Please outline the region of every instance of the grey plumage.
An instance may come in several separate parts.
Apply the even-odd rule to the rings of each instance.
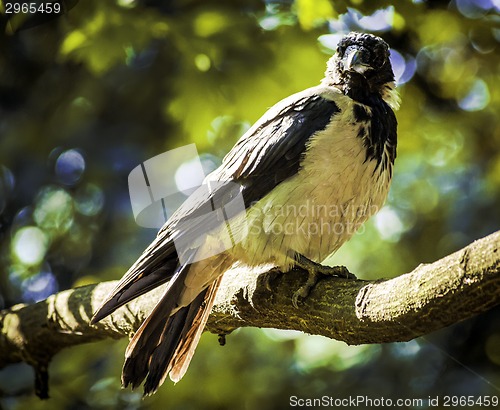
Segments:
[[[207,319],[223,273],[234,264],[258,265],[271,264],[286,273],[297,261],[297,254],[319,263],[336,250],[351,237],[359,226],[382,206],[388,192],[396,150],[396,119],[392,110],[397,103],[387,44],[377,37],[366,34],[352,33],[340,41],[336,55],[330,59],[325,76],[320,85],[288,97],[274,106],[242,137],[225,157],[221,166],[206,178],[206,183],[218,181],[215,190],[199,190],[182,205],[159,232],[157,237],[125,275],[112,293],[95,314],[93,321],[98,321],[128,301],[169,280],[169,286],[164,296],[131,341],[127,350],[122,379],[124,385],[138,386],[146,377],[145,394],[153,394],[168,374],[176,382],[184,375]],[[211,238],[217,238],[226,223],[207,216],[212,206],[222,206],[238,193],[242,194],[246,210],[231,218],[231,225],[246,233],[240,242],[216,255],[202,260],[196,259],[196,253],[212,247]],[[180,256],[174,244],[179,241],[194,244]],[[306,209],[305,215],[299,214],[297,209]]]

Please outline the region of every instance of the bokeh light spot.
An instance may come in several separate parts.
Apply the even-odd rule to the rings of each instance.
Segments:
[[[486,14],[487,10],[491,8],[492,4],[491,0],[455,0],[457,8],[461,14],[468,18],[472,19],[481,18]]]
[[[474,82],[467,95],[462,99],[458,103],[460,108],[466,111],[476,111],[484,109],[488,104],[490,100],[490,95],[488,87],[486,83],[482,79],[478,79],[474,81]]]
[[[395,356],[399,358],[411,358],[416,356],[420,352],[421,348],[419,342],[416,340],[412,340],[408,342],[399,343],[395,343],[391,345],[392,349],[391,348],[391,353]]]
[[[306,336],[304,335],[296,340],[296,351],[295,351],[297,363],[300,368],[307,370],[327,364],[336,370],[341,371],[367,362],[378,356],[380,350],[380,346],[371,345],[349,346],[341,342],[329,340],[321,336]]]
[[[375,216],[375,225],[382,239],[392,242],[398,241],[401,235],[405,231],[405,227],[398,214],[392,207],[386,206]]]
[[[357,22],[360,27],[368,31],[387,31],[392,27],[394,18],[394,6],[390,6],[385,9],[381,9],[376,11],[370,16],[364,16],[358,19]]]
[[[265,30],[269,31],[274,30],[280,26],[281,22],[279,16],[266,16],[259,21],[260,26]]]
[[[75,205],[76,210],[80,213],[87,216],[93,216],[98,214],[103,208],[105,199],[104,194],[101,189],[97,186],[93,184],[87,184],[76,192],[74,197]]]
[[[79,181],[85,169],[85,161],[82,155],[77,151],[73,149],[62,152],[59,156],[56,161],[55,167],[55,171],[58,178],[63,184],[68,185],[73,185]]]
[[[183,163],[177,170],[175,174],[175,181],[177,189],[181,192],[191,193],[193,187],[197,186],[201,186],[203,182],[204,176],[200,171],[200,159],[198,158],[193,159],[193,160]]]
[[[28,302],[37,302],[46,298],[58,290],[57,281],[51,270],[49,264],[44,264],[46,265],[41,272],[24,280],[21,286],[24,300]]]
[[[406,65],[404,57],[397,51],[391,48],[390,53],[390,58],[394,73],[397,84],[404,73],[406,68]]]
[[[331,52],[335,51],[340,40],[343,38],[344,34],[326,34],[318,37],[318,41]]]
[[[117,4],[122,7],[128,9],[134,8],[137,4],[137,1],[135,0],[117,0]]]
[[[210,11],[206,11],[199,14],[195,20],[193,26],[195,33],[200,37],[209,37],[224,30],[228,26],[229,22],[226,17],[222,14]]]
[[[398,85],[404,84],[411,80],[413,77],[416,71],[417,67],[416,59],[412,56],[408,56],[404,58],[405,62],[404,70],[399,76],[396,76],[396,81]]]
[[[73,220],[73,208],[71,196],[65,191],[59,188],[49,187],[42,190],[38,197],[36,207],[33,216],[37,225],[44,229],[52,231],[53,234],[60,234],[66,232],[71,225]]]
[[[211,61],[209,57],[205,54],[199,54],[195,56],[195,61],[194,61],[196,66],[199,71],[204,72],[208,71],[211,67]]]
[[[37,227],[30,226],[22,228],[16,232],[12,244],[12,249],[15,256],[22,264],[32,266],[40,264],[45,256],[49,242],[47,237],[43,231]]]

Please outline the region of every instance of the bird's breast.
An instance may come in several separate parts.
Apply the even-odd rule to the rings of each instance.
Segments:
[[[315,261],[320,262],[334,252],[356,232],[366,220],[381,208],[386,198],[391,178],[391,169],[381,167],[376,159],[367,157],[366,135],[371,129],[369,110],[365,119],[361,119],[355,114],[356,104],[347,102],[341,106],[341,112],[335,115],[325,129],[318,132],[311,138],[297,174],[279,185],[247,211],[248,235],[239,247],[241,253],[237,256],[251,264],[262,263],[274,263],[286,270],[294,263],[290,258],[290,251],[298,252]]]

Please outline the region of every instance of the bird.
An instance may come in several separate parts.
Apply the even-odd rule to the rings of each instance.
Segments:
[[[397,145],[397,120],[394,112],[400,106],[388,45],[382,38],[366,33],[350,32],[342,37],[333,56],[328,60],[325,75],[320,84],[287,97],[269,109],[237,142],[223,159],[222,165],[205,177],[204,184],[212,188],[197,190],[178,208],[159,231],[156,237],[118,283],[94,314],[90,323],[96,323],[131,300],[167,282],[165,293],[128,343],[122,373],[122,386],[135,388],[144,383],[144,395],[153,395],[168,376],[176,384],[186,372],[207,321],[224,273],[233,267],[269,265],[284,274],[297,266],[308,272],[307,280],[293,296],[293,303],[297,309],[322,274],[331,274],[333,269],[320,263],[349,240],[359,227],[382,207],[386,199],[392,177]],[[244,207],[229,218],[214,217],[210,209],[221,209],[237,197],[242,197]],[[229,220],[235,240],[220,247]],[[347,270],[346,279],[353,277]]]

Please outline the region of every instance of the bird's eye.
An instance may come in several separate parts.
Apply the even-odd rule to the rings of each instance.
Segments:
[[[383,59],[381,58],[374,58],[372,61],[372,66],[376,69],[378,69],[382,67],[384,63]]]
[[[373,62],[372,53],[367,49],[363,47],[361,47],[362,59],[368,63],[369,65],[373,65],[371,63]]]
[[[384,48],[380,47],[376,49],[374,54],[375,58],[373,60],[373,64],[374,68],[380,68],[384,66],[388,60],[388,50]]]

